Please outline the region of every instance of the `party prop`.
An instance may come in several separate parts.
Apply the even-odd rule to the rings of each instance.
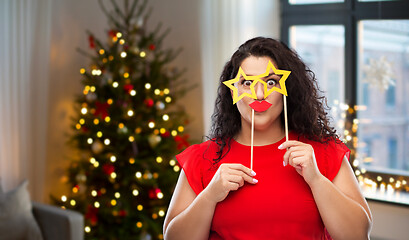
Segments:
[[[254,131],[254,111],[261,112],[266,111],[272,104],[264,100],[258,102],[256,93],[254,88],[257,83],[263,84],[264,92],[264,99],[266,99],[271,93],[275,91],[283,94],[283,99],[285,122],[285,132],[287,142],[288,140],[288,130],[287,109],[287,105],[286,100],[287,92],[285,82],[290,75],[291,71],[276,69],[270,60],[265,73],[259,75],[253,76],[247,76],[240,66],[237,74],[235,78],[223,82],[226,86],[232,90],[233,104],[237,103],[239,101],[246,96],[257,100],[253,102],[249,105],[252,109],[251,137],[251,149],[250,168],[253,169],[253,147]],[[268,90],[268,83],[261,78],[267,78],[273,74],[282,76],[279,81],[280,88],[275,86]],[[249,91],[243,91],[239,96],[239,88],[234,85],[242,79],[253,81],[249,87]],[[272,73],[269,72],[272,70]]]

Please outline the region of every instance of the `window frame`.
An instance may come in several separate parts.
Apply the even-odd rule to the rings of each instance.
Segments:
[[[409,1],[402,0],[396,1],[360,2],[357,0],[346,0],[341,3],[300,4],[294,5],[290,4],[288,0],[280,0],[281,8],[281,22],[280,37],[283,42],[289,45],[290,27],[295,25],[299,26],[306,25],[343,25],[345,30],[345,47],[344,51],[345,77],[345,89],[349,89],[345,93],[345,103],[351,106],[357,105],[358,99],[358,22],[362,20],[390,20],[409,19]],[[397,180],[405,180],[409,183],[409,174],[400,173],[400,175],[387,171],[368,171],[364,174],[373,180],[380,176],[385,179],[393,178]],[[346,125],[352,125],[352,121],[357,117],[355,110],[348,116]],[[404,203],[368,198],[372,200],[405,206],[409,206]],[[354,152],[353,146],[349,144],[350,149]]]

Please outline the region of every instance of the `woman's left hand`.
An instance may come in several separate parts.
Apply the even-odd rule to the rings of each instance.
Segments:
[[[284,166],[289,165],[293,166],[299,174],[303,177],[307,184],[311,185],[315,180],[319,179],[322,175],[319,170],[316,161],[313,147],[311,145],[307,144],[297,141],[291,140],[292,141],[287,141],[282,144],[277,148],[282,149],[287,149],[286,153],[284,154],[283,163]]]

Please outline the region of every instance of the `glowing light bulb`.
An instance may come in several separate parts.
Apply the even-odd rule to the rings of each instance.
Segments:
[[[142,173],[140,172],[136,172],[135,176],[136,176],[138,179],[142,177]]]
[[[110,159],[111,162],[115,162],[117,160],[116,157],[117,156],[111,156]]]
[[[120,198],[120,194],[121,193],[117,192],[116,191],[115,196],[117,199]]]
[[[161,158],[160,156],[156,158],[157,163],[161,163],[163,161],[162,156]]]
[[[136,91],[135,90],[131,90],[130,93],[131,96],[135,96],[136,95]]]
[[[117,82],[113,82],[112,85],[115,89],[116,88],[119,86],[119,83]]]
[[[148,127],[150,128],[154,128],[155,127],[155,123],[151,121],[151,122],[148,123]]]
[[[66,202],[67,200],[67,198],[64,194],[61,198],[62,203],[63,202]]]
[[[87,233],[91,232],[91,228],[88,226],[87,225],[84,229],[86,233]]]
[[[85,68],[81,68],[80,71],[81,74],[85,74],[86,71]]]
[[[151,88],[151,84],[150,83],[146,83],[145,86],[146,89],[150,89]]]
[[[121,52],[120,56],[123,58],[125,58],[127,55],[127,53],[125,52]]]
[[[160,217],[163,217],[165,215],[165,211],[164,210],[160,210],[158,213]]]
[[[134,189],[132,193],[134,196],[138,196],[139,195],[139,191],[135,189],[135,191]]]
[[[158,199],[162,199],[164,195],[162,194],[164,193],[161,192],[157,193],[157,195]]]
[[[104,142],[105,145],[109,145],[110,144],[110,140],[109,139],[105,139]]]
[[[160,90],[159,89],[155,89],[154,92],[155,95],[159,95],[160,94]]]
[[[91,193],[92,196],[95,197],[97,196],[97,191],[96,190],[92,190]]]
[[[100,206],[100,204],[97,200],[95,203],[94,201],[94,206],[95,208],[99,208]]]
[[[73,198],[70,202],[71,205],[74,206],[76,205],[76,202]]]
[[[101,138],[103,135],[104,134],[100,131],[97,132],[97,137]]]
[[[169,119],[169,115],[165,114],[164,114],[162,118],[163,118],[164,121],[168,121]]]
[[[112,172],[110,175],[111,178],[114,179],[118,176],[117,175],[115,172]]]
[[[92,144],[93,143],[93,139],[92,138],[88,138],[87,141],[88,144]]]
[[[165,99],[166,102],[169,103],[170,103],[172,99],[170,98],[172,97],[167,96]]]
[[[170,166],[175,166],[176,165],[176,161],[172,159],[169,161]]]
[[[147,54],[143,51],[140,52],[140,57],[144,58],[146,55]]]
[[[138,211],[142,211],[143,210],[143,206],[142,205],[138,205],[137,208]]]
[[[88,111],[87,108],[83,107],[81,110],[81,112],[84,116]]]
[[[134,115],[134,112],[132,110],[128,110],[127,115],[130,117]]]
[[[163,90],[164,94],[169,94],[170,93],[169,89],[166,88]]]

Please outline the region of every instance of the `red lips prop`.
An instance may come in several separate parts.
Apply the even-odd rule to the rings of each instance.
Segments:
[[[262,100],[264,101],[259,102],[261,101],[255,101],[249,105],[249,106],[257,112],[262,112],[267,110],[272,104],[267,102],[267,101]]]

